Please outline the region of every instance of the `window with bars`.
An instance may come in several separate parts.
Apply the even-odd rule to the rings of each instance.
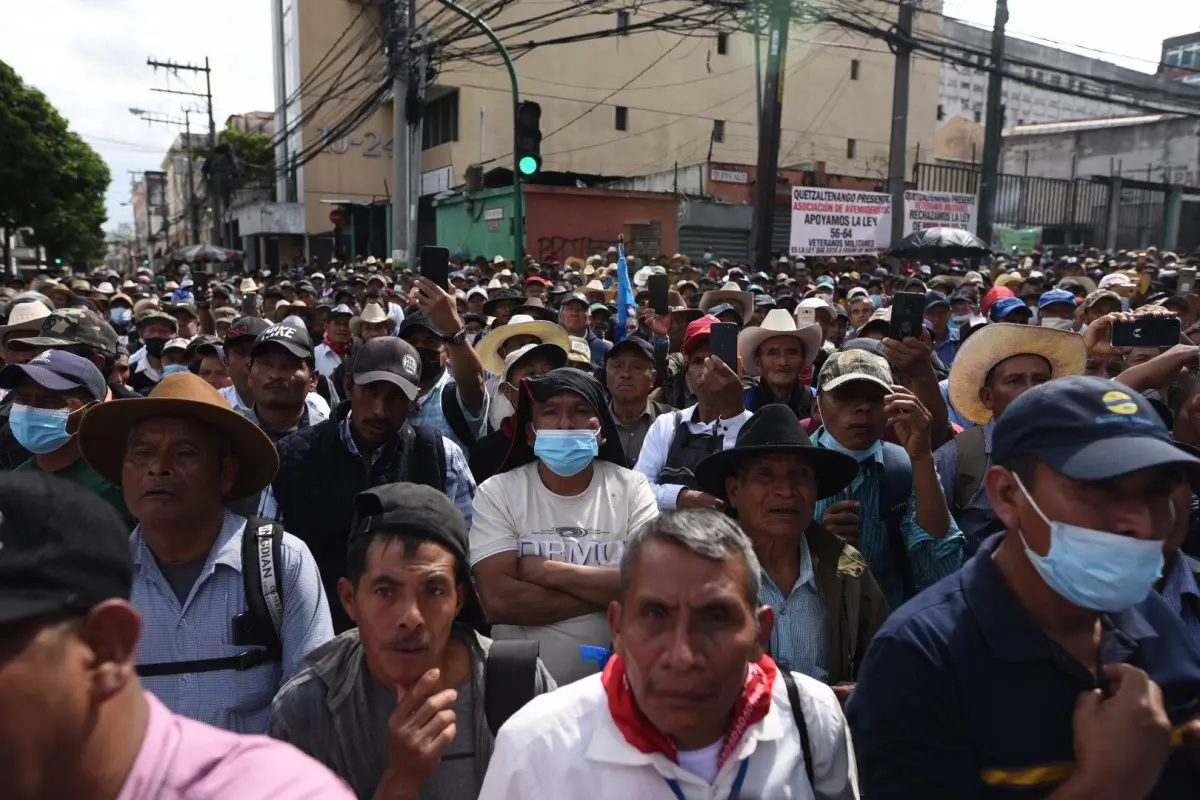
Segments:
[[[617,106],[615,109],[615,129],[619,131],[626,131],[628,128],[628,111],[627,107]]]
[[[720,55],[728,55],[729,33],[717,33],[717,53]]]
[[[458,141],[459,105],[459,92],[455,90],[427,104],[422,127],[422,149],[426,150],[450,142]]]

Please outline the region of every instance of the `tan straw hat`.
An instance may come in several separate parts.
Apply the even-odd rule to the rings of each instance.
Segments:
[[[483,367],[492,374],[502,374],[504,369],[504,359],[499,353],[500,346],[515,336],[530,335],[538,338],[541,343],[550,343],[558,345],[566,352],[570,352],[570,341],[565,329],[552,322],[535,319],[528,315],[514,315],[507,324],[489,331],[475,346],[476,353]]]
[[[809,324],[799,328],[792,316],[786,309],[772,309],[765,317],[760,326],[749,327],[741,331],[738,338],[738,348],[743,360],[743,371],[750,376],[759,376],[760,372],[755,357],[760,347],[766,340],[781,336],[794,338],[801,343],[804,362],[804,367],[811,366],[820,350],[822,339],[822,328],[816,324]]]
[[[1051,378],[1084,374],[1086,362],[1086,349],[1082,335],[1073,332],[1035,326],[1007,323],[991,323],[976,331],[962,344],[951,366],[948,387],[949,401],[963,417],[979,425],[985,424],[993,418],[993,412],[984,406],[978,395],[988,375],[995,366],[1006,359],[1023,354],[1034,354],[1044,358],[1051,364]]]
[[[353,317],[349,323],[350,330],[352,335],[358,336],[362,326],[365,323],[371,324],[390,323],[394,326],[395,322],[393,317],[378,304],[374,303],[367,303],[363,309],[361,315]]]
[[[29,333],[35,336],[41,332],[44,319],[50,314],[50,310],[43,302],[36,300],[28,300],[12,306],[7,324],[0,327],[0,358],[6,357],[6,349],[4,343],[10,333]]]
[[[205,423],[227,442],[239,459],[236,479],[227,496],[231,500],[258,493],[274,479],[279,463],[277,449],[259,427],[233,409],[218,391],[198,376],[186,371],[166,376],[145,399],[118,400],[102,403],[89,410],[80,424],[78,440],[83,457],[93,469],[112,484],[120,486],[127,439],[133,426],[148,418],[170,416],[189,418]]]

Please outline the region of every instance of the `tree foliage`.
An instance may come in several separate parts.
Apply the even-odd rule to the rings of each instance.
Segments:
[[[0,227],[33,229],[33,241],[46,248],[48,259],[60,257],[82,266],[104,253],[104,234],[101,227],[106,219],[104,196],[111,181],[111,173],[102,158],[77,134],[70,130],[67,122],[40,91],[28,86],[10,66],[0,60],[0,168]]]

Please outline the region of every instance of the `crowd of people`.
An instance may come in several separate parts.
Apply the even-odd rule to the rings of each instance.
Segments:
[[[977,261],[772,257],[768,273],[712,257],[626,258],[614,248],[582,260],[454,258],[444,285],[405,265],[369,258],[251,273],[221,265],[7,279],[0,301],[0,798],[13,798],[590,798],[1197,798],[1200,788],[1200,298],[1191,288],[1200,259],[1157,251],[1011,254]],[[1179,341],[1168,347],[1114,347],[1113,327],[1149,319],[1178,320]],[[902,337],[891,322],[897,294],[923,303],[925,323]],[[668,280],[667,307],[651,301],[658,275]],[[718,345],[733,323],[736,357]],[[633,306],[620,303],[622,276],[632,285]]]

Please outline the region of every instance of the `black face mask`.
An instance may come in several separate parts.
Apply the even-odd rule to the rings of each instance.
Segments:
[[[440,350],[434,350],[422,348],[416,348],[417,353],[421,360],[421,377],[422,383],[429,383],[435,381],[441,377],[445,367],[442,362],[442,354]]]
[[[160,337],[149,337],[143,339],[143,343],[146,348],[148,354],[153,357],[158,358],[162,355],[167,339]]]

